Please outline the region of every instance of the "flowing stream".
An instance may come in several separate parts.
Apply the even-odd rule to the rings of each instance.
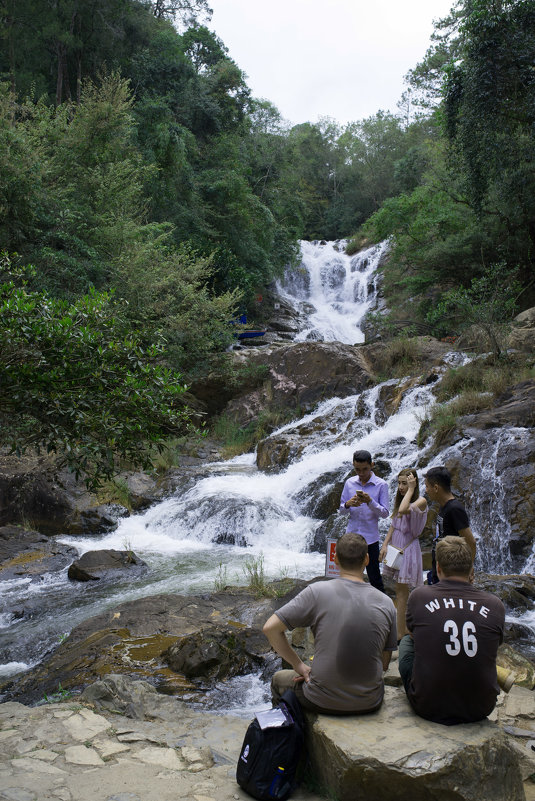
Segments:
[[[27,578],[0,582],[0,592],[9,612],[0,613],[0,675],[12,675],[37,663],[70,629],[83,620],[121,602],[159,593],[195,593],[213,590],[217,584],[247,584],[247,566],[251,559],[262,560],[267,579],[288,575],[309,578],[324,573],[325,555],[309,551],[317,528],[323,522],[312,513],[320,489],[325,493],[350,472],[352,453],[357,444],[390,466],[389,484],[392,498],[399,469],[417,463],[420,452],[415,442],[421,419],[434,400],[430,384],[415,386],[409,382],[396,413],[384,420],[381,396],[399,382],[392,379],[355,396],[328,399],[303,418],[287,424],[270,436],[297,432],[302,446],[299,457],[278,473],[265,474],[257,469],[253,453],[209,465],[203,478],[186,480],[174,495],[144,512],[121,520],[116,530],[101,537],[61,538],[82,552],[102,548],[131,549],[151,566],[149,574],[134,581],[127,579],[110,587],[68,581],[65,570],[36,582]],[[339,252],[337,244],[315,245],[303,242],[303,262],[299,271],[307,270],[308,278],[288,276],[280,291],[297,304],[305,303],[303,286],[310,286],[308,328],[299,337],[354,342],[364,339],[359,327],[371,301],[367,288],[374,286],[374,273],[385,246],[379,246],[350,259]],[[235,681],[241,708],[247,708],[242,695],[249,693],[252,705],[259,700],[257,678],[248,677]],[[16,608],[32,609],[31,617],[17,618]],[[496,508],[487,511],[499,517],[500,493],[496,495]],[[451,353],[449,362],[458,364],[463,355]],[[388,526],[387,519],[379,524],[384,532]],[[473,527],[477,537],[477,519]]]

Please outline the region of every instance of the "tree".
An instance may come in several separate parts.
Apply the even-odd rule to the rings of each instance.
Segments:
[[[147,345],[161,332],[165,338],[165,358],[167,363],[185,373],[190,381],[209,372],[217,358],[234,339],[235,330],[230,321],[235,317],[241,294],[237,290],[217,295],[210,290],[214,268],[214,257],[202,257],[185,244],[176,250],[169,235],[156,242],[151,241],[127,254],[115,265],[114,282],[118,296],[126,300],[126,315]]]
[[[501,257],[513,268],[518,267],[520,279],[527,284],[533,269],[535,246],[535,141],[533,134],[535,123],[535,72],[533,68],[533,56],[535,52],[535,7],[531,0],[465,0],[465,15],[461,30],[463,41],[462,60],[449,68],[445,90],[445,115],[451,167],[463,177],[464,191],[482,223],[488,217],[497,217],[501,226]]]
[[[212,17],[212,10],[208,5],[207,0],[153,0],[150,4],[155,17],[159,19],[165,18],[174,20],[178,17],[180,21],[189,26],[195,23],[199,17],[204,18],[207,22]]]
[[[116,472],[118,459],[125,459],[134,466],[149,467],[151,449],[161,446],[167,437],[184,433],[190,425],[183,398],[186,389],[179,374],[161,366],[163,344],[160,339],[145,349],[110,294],[92,292],[73,303],[55,299],[45,293],[30,291],[19,273],[13,271],[5,254],[1,262],[0,285],[0,415],[4,440],[19,454],[29,447],[56,453],[76,474],[84,476],[88,486],[93,488]]]
[[[518,298],[522,291],[522,287],[504,263],[490,265],[480,278],[473,279],[469,288],[459,287],[450,290],[442,296],[441,302],[428,314],[428,319],[444,332],[444,326],[448,333],[454,332],[459,333],[471,326],[479,328],[487,340],[496,356],[501,356],[504,336],[516,312]]]
[[[459,31],[460,25],[465,13],[464,0],[455,0],[449,13],[445,18],[435,21],[434,30],[431,36],[431,45],[427,51],[423,60],[407,73],[405,80],[408,86],[408,90],[402,97],[402,103],[406,103],[409,99],[412,106],[425,112],[438,106],[442,100],[445,72],[448,65],[455,62],[459,59],[462,48],[462,39]]]

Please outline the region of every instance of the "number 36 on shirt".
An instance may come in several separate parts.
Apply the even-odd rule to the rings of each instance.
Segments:
[[[464,622],[460,636],[458,627],[454,620],[445,620],[444,627],[444,632],[449,635],[449,641],[445,646],[447,654],[451,656],[456,656],[460,654],[462,649],[467,657],[473,657],[477,654],[478,646],[477,639],[475,635],[476,631],[475,624],[470,621]]]

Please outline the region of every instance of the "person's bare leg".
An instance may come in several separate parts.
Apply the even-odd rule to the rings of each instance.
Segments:
[[[406,627],[406,615],[407,605],[410,588],[408,584],[401,583],[397,582],[396,585],[396,599],[397,621],[397,636],[398,642],[405,634],[409,633]]]

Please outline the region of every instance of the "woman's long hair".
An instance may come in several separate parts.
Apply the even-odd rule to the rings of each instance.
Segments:
[[[411,503],[415,501],[419,498],[420,494],[419,487],[419,482],[417,472],[414,468],[405,468],[400,471],[398,475],[398,479],[403,476],[407,476],[411,474],[415,476],[416,480],[416,484],[413,491],[411,499],[410,498]],[[398,514],[398,510],[403,496],[398,488],[394,502],[394,506],[393,510],[392,517],[394,517]]]

